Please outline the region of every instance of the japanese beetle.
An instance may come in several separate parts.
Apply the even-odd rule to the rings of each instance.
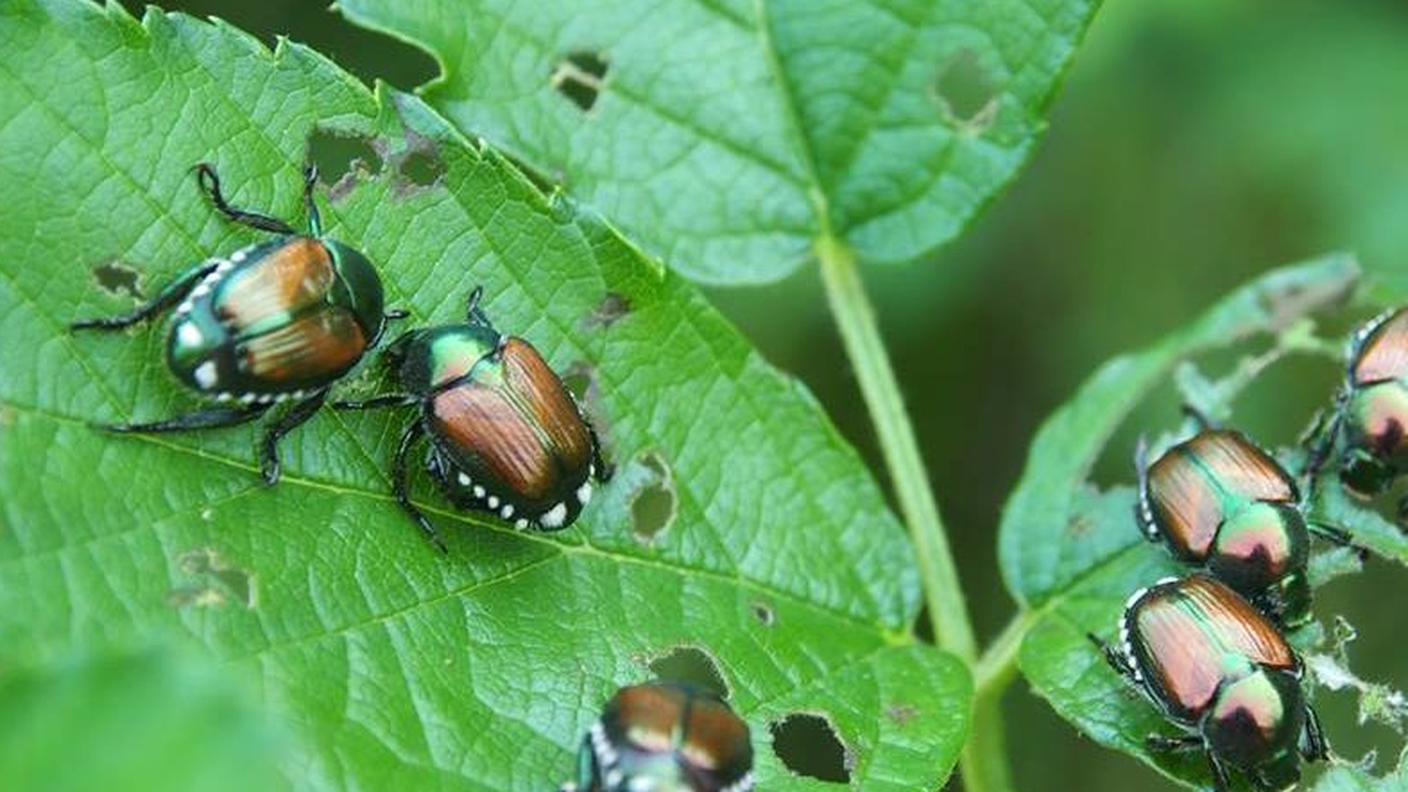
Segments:
[[[519,529],[562,530],[573,523],[592,495],[592,479],[607,481],[611,472],[602,461],[597,436],[570,393],[532,345],[519,337],[501,335],[479,308],[482,286],[471,293],[465,323],[407,331],[388,347],[386,355],[404,392],[361,401],[336,403],[339,410],[418,406],[420,415],[404,429],[393,463],[393,489],[397,500],[431,541],[442,550],[446,548],[429,520],[410,500],[407,458],[422,435],[431,438],[425,467],[444,495],[458,508],[491,512]]]
[[[1315,475],[1327,460],[1336,441],[1342,437],[1345,449],[1340,464],[1340,481],[1350,493],[1366,499],[1385,492],[1397,477],[1408,471],[1408,307],[1384,313],[1367,323],[1354,334],[1351,344],[1345,382],[1337,399],[1335,413],[1308,465],[1310,475]],[[1408,496],[1399,501],[1400,516],[1408,517]]]
[[[176,306],[165,351],[168,368],[183,385],[208,398],[229,404],[154,422],[99,425],[106,430],[121,433],[164,433],[234,426],[254,420],[278,402],[293,401],[293,406],[265,430],[261,450],[261,471],[267,484],[275,483],[281,474],[276,445],[282,437],[310,418],[323,405],[330,386],[347,373],[380,338],[386,319],[403,315],[383,312],[383,282],[362,252],[325,236],[313,194],[318,175],[313,165],[305,169],[304,197],[310,232],[303,235],[281,220],[228,205],[214,167],[204,162],[195,167],[199,183],[216,209],[229,220],[277,235],[273,238],[197,264],[143,305],[119,316],[76,321],[70,329],[114,331],[145,321]]]
[[[1307,572],[1311,531],[1346,545],[1349,537],[1338,529],[1306,521],[1295,481],[1273,458],[1238,431],[1205,427],[1196,436],[1172,447],[1150,466],[1142,439],[1135,457],[1140,487],[1135,518],[1148,541],[1162,541],[1177,559],[1202,567],[1283,624],[1296,626],[1309,618],[1311,595]]]
[[[1302,663],[1275,625],[1232,589],[1202,573],[1182,578],[1168,578],[1131,596],[1120,623],[1121,646],[1112,648],[1093,635],[1088,637],[1102,649],[1109,665],[1140,689],[1184,734],[1174,737],[1151,735],[1146,744],[1154,751],[1206,751],[1217,792],[1230,790],[1229,769],[1239,771],[1260,790],[1286,790],[1300,779],[1300,761],[1327,760],[1329,752],[1316,714],[1307,701],[1302,685]]]
[[[746,792],[754,786],[752,772],[753,752],[748,727],[721,698],[692,686],[660,681],[626,687],[617,692],[583,740],[579,753],[577,782],[562,785],[562,792]]]

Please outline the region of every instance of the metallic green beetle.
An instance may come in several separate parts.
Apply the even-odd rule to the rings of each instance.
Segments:
[[[1307,466],[1308,473],[1313,477],[1328,459],[1337,440],[1342,440],[1344,449],[1340,464],[1340,481],[1351,494],[1367,499],[1386,491],[1396,479],[1408,471],[1408,306],[1384,313],[1364,325],[1354,334],[1349,352],[1346,379],[1338,397],[1333,417],[1323,432]],[[1399,501],[1399,516],[1408,520],[1408,495]]]
[[[1110,666],[1140,689],[1184,734],[1174,737],[1151,735],[1146,742],[1152,751],[1205,751],[1217,792],[1230,792],[1229,770],[1239,771],[1260,790],[1287,790],[1299,780],[1301,760],[1326,760],[1330,754],[1317,717],[1302,691],[1302,663],[1275,625],[1233,590],[1206,575],[1194,574],[1187,577],[1165,579],[1132,595],[1120,623],[1121,646],[1111,647],[1092,634],[1088,637],[1102,650]]]
[[[167,344],[167,366],[183,385],[210,399],[228,404],[155,422],[102,425],[106,430],[122,433],[154,433],[188,431],[240,425],[257,418],[277,402],[291,401],[295,404],[265,431],[261,451],[261,468],[266,483],[274,484],[281,474],[276,445],[283,436],[309,419],[324,403],[330,386],[354,367],[381,336],[386,320],[404,315],[384,312],[383,285],[374,267],[360,251],[324,235],[313,193],[318,176],[313,166],[306,168],[304,196],[311,230],[303,235],[281,220],[230,206],[223,196],[215,168],[203,162],[195,167],[199,182],[216,209],[232,221],[278,235],[273,239],[201,262],[165,288],[149,302],[119,316],[74,322],[71,329],[118,330],[148,320],[175,306]]]
[[[445,545],[428,519],[410,500],[408,456],[414,444],[427,435],[431,441],[425,468],[447,498],[459,508],[490,512],[518,529],[561,530],[572,524],[593,494],[592,480],[607,481],[612,471],[602,460],[597,435],[570,393],[532,345],[521,338],[499,334],[479,307],[483,288],[475,288],[470,298],[465,323],[408,331],[391,344],[386,353],[404,392],[361,401],[336,403],[340,410],[419,406],[419,417],[406,426],[393,462],[393,491],[401,505],[431,541],[444,551]]]
[[[694,686],[660,681],[622,688],[612,699],[584,739],[580,749],[577,781],[562,786],[561,792],[749,792],[754,786],[752,771],[753,753],[748,727],[723,700]]]
[[[1202,567],[1284,625],[1298,625],[1310,617],[1311,592],[1307,575],[1311,532],[1341,544],[1349,544],[1349,535],[1333,527],[1306,521],[1297,484],[1274,459],[1239,432],[1206,427],[1195,436],[1170,448],[1151,465],[1147,464],[1142,440],[1135,459],[1140,486],[1135,518],[1148,541],[1162,541],[1179,560]]]

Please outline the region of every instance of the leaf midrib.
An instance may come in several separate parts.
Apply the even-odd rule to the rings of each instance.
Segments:
[[[796,594],[741,575],[731,575],[718,570],[681,564],[665,564],[650,558],[602,548],[592,544],[578,531],[581,542],[568,544],[540,535],[517,531],[489,522],[481,522],[472,515],[447,509],[440,505],[417,501],[416,505],[424,512],[469,526],[474,530],[490,530],[506,536],[560,550],[563,556],[574,554],[604,557],[618,563],[628,563],[666,571],[682,577],[702,577],[777,598],[874,635],[889,647],[911,645],[915,640],[908,631],[892,629],[881,623],[868,621],[846,612],[802,598]],[[164,449],[225,466],[252,475],[258,474],[258,466],[239,459],[172,442],[159,435],[130,435],[124,441],[149,443]],[[280,478],[280,486],[291,485],[384,502],[395,502],[394,495],[350,487],[341,483],[287,473]],[[0,568],[51,554],[59,554],[97,543],[126,536],[145,525],[133,529],[88,538],[81,543],[23,555],[16,558],[0,560]],[[89,427],[89,423],[81,418],[0,398],[0,407],[56,422]],[[266,488],[255,486],[224,497],[219,502],[227,503],[249,494],[261,492]],[[173,512],[150,522],[161,522],[183,512]],[[435,601],[428,600],[417,604],[428,605]]]

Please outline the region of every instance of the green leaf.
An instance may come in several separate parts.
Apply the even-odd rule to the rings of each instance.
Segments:
[[[152,11],[142,20],[75,0],[21,0],[0,7],[0,183],[7,185],[0,236],[0,336],[5,364],[0,400],[0,645],[33,660],[138,634],[173,633],[260,677],[265,697],[310,747],[298,788],[545,790],[570,777],[579,738],[616,686],[651,676],[647,663],[683,645],[708,653],[756,736],[759,786],[773,790],[822,789],[821,783],[792,775],[769,747],[769,725],[795,711],[824,714],[852,757],[852,782],[867,789],[938,788],[949,773],[966,732],[971,685],[963,665],[912,637],[920,593],[909,543],[862,464],[802,387],[766,364],[690,287],[642,255],[601,220],[539,190],[493,150],[471,144],[417,99],[382,88],[373,93],[312,51],[284,42],[274,54],[234,28]],[[458,320],[473,284],[486,285],[485,309],[500,327],[530,339],[559,371],[574,372],[620,471],[573,528],[554,535],[518,534],[495,522],[454,513],[426,487],[417,496],[450,541],[449,555],[438,554],[395,506],[385,474],[402,419],[323,412],[284,443],[285,479],[272,490],[257,483],[253,428],[164,437],[111,437],[88,422],[156,418],[194,407],[163,369],[160,327],[107,336],[66,332],[69,320],[129,309],[131,296],[106,292],[99,282],[152,293],[192,263],[255,239],[209,209],[188,169],[203,159],[219,166],[232,201],[299,219],[300,168],[313,135],[341,134],[374,154],[319,198],[332,235],[365,250],[384,275],[391,305],[411,309],[411,324]],[[635,518],[668,522],[646,539],[633,532]],[[345,386],[344,394],[376,388],[371,375]]]
[[[1079,392],[1045,421],[1032,444],[1025,469],[1004,510],[999,537],[1000,566],[1008,589],[1024,606],[1038,606],[1069,585],[1083,573],[1141,538],[1132,521],[1133,493],[1128,487],[1101,494],[1093,493],[1085,481],[1110,438],[1129,413],[1168,376],[1178,362],[1203,351],[1232,344],[1255,334],[1280,332],[1311,312],[1341,302],[1356,283],[1359,268],[1349,255],[1333,255],[1323,259],[1274,271],[1236,290],[1197,319],[1149,348],[1109,360],[1081,386]]]
[[[1401,757],[1398,769],[1383,778],[1375,778],[1358,767],[1350,765],[1337,765],[1326,772],[1311,789],[1311,792],[1408,792],[1408,757]]]
[[[1031,153],[1056,87],[1098,4],[1097,0],[926,0],[847,2],[807,0],[591,0],[526,4],[503,0],[341,0],[337,8],[354,22],[395,35],[428,50],[441,64],[442,76],[423,88],[425,97],[465,131],[483,135],[615,219],[633,238],[693,279],[717,283],[762,282],[781,278],[808,260],[818,240],[843,239],[864,262],[895,263],[921,259],[952,238],[1015,175]],[[588,111],[572,100],[585,87],[599,90]]]
[[[1119,620],[1129,595],[1163,577],[1187,572],[1167,552],[1143,542],[1133,519],[1135,492],[1128,485],[1097,492],[1087,481],[1092,467],[1119,424],[1183,359],[1263,333],[1304,333],[1299,323],[1308,313],[1342,301],[1356,284],[1359,268],[1346,256],[1331,257],[1274,271],[1233,292],[1193,322],[1145,350],[1117,357],[1100,368],[1041,428],[1032,447],[1025,472],[1004,513],[1000,545],[1002,567],[1010,590],[1029,610],[1030,627],[1018,653],[1018,665],[1033,687],[1058,713],[1094,741],[1135,756],[1177,782],[1203,789],[1211,784],[1205,758],[1195,755],[1152,754],[1145,745],[1147,735],[1175,733],[1162,715],[1109,667],[1087,635],[1117,641]],[[1243,365],[1225,383],[1207,384],[1222,399],[1230,399],[1256,368]],[[1330,578],[1358,560],[1337,555],[1315,564],[1316,579]],[[1292,637],[1299,642],[1323,634],[1309,627]]]
[[[276,765],[288,754],[288,745],[260,714],[247,695],[206,661],[184,654],[153,649],[134,653],[75,656],[42,668],[4,669],[0,679],[0,788],[10,790],[61,790],[68,792],[229,792],[285,788]]]

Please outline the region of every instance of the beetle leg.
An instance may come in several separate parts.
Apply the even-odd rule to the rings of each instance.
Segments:
[[[304,169],[304,198],[311,236],[318,237],[322,235],[322,226],[320,214],[314,198],[314,192],[318,178],[318,169],[316,164],[309,162]]]
[[[277,453],[277,445],[281,438],[311,418],[323,406],[329,389],[322,388],[309,397],[297,403],[276,422],[268,427],[264,436],[261,451],[261,468],[265,483],[271,486],[277,482],[280,476],[281,468]]]
[[[152,300],[128,312],[113,317],[79,320],[70,324],[70,330],[94,329],[108,331],[121,329],[146,320],[174,306],[188,294],[194,286],[216,269],[220,262],[212,260],[192,268],[166,287]]]
[[[390,309],[383,312],[384,319],[391,321],[407,319],[410,315],[410,312],[405,309]]]
[[[601,443],[593,424],[584,418],[584,422],[587,428],[591,443],[593,462],[598,482],[605,484],[613,478],[615,471],[615,464],[606,462],[603,456]]]
[[[1093,633],[1087,633],[1087,637],[1102,653],[1107,663],[1124,678],[1137,686],[1141,686],[1136,672],[1123,652],[1112,646]]]
[[[1231,788],[1231,784],[1226,770],[1219,759],[1210,751],[1207,754],[1210,768],[1213,779],[1213,787],[1216,792],[1228,792]]]
[[[229,220],[258,229],[284,235],[294,235],[298,232],[286,223],[270,216],[237,208],[228,204],[222,193],[219,178],[213,166],[208,163],[202,162],[193,167],[198,175],[198,181],[201,187],[207,194],[215,208]]]
[[[1201,750],[1204,746],[1202,737],[1198,735],[1181,735],[1173,737],[1155,734],[1146,736],[1145,745],[1151,751],[1165,753],[1180,753]]]
[[[1300,749],[1303,757],[1308,761],[1327,761],[1330,755],[1328,743],[1325,737],[1317,714],[1311,704],[1305,703],[1305,722]]]
[[[331,406],[338,410],[363,410],[410,406],[418,402],[418,397],[412,394],[385,394],[364,400],[344,401],[334,401]]]
[[[422,435],[424,430],[421,421],[417,420],[409,424],[403,433],[393,462],[392,479],[393,492],[401,508],[415,520],[422,533],[443,553],[448,553],[448,549],[427,517],[411,502],[409,492],[409,473],[407,458],[413,445]]]
[[[1330,457],[1343,420],[1348,393],[1347,389],[1341,388],[1335,399],[1334,416],[1327,422],[1318,419],[1303,444],[1308,448],[1307,458],[1302,468],[1301,477],[1305,480],[1306,502],[1313,500],[1315,485],[1320,472]]]
[[[246,407],[232,408],[213,408],[183,415],[160,421],[147,423],[111,424],[94,424],[97,428],[116,433],[148,434],[189,431],[236,426],[250,421],[260,416],[269,408],[269,404],[254,404]]]

